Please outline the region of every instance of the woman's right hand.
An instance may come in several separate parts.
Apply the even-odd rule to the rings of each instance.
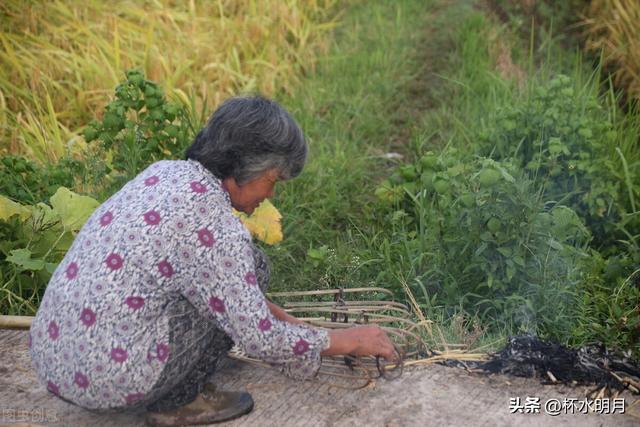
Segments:
[[[322,352],[322,356],[343,355],[366,356],[379,356],[383,357],[388,361],[397,361],[399,356],[393,344],[386,333],[378,325],[366,325],[345,329],[332,330],[329,332],[330,342],[330,347]]]

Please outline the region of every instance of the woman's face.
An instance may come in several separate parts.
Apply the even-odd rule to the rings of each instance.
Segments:
[[[225,178],[223,182],[229,193],[232,205],[235,209],[246,213],[251,214],[254,210],[264,199],[274,197],[274,187],[279,177],[279,173],[277,169],[269,169],[266,172],[254,179],[241,185],[236,182],[235,178],[231,177]]]

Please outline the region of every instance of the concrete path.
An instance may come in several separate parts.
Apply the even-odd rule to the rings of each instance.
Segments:
[[[470,426],[610,426],[624,427],[640,425],[640,406],[635,395],[624,394],[626,401],[626,414],[614,414],[580,413],[552,416],[545,413],[545,403],[551,399],[557,399],[561,402],[566,398],[584,399],[586,389],[582,387],[542,386],[536,380],[471,374],[462,369],[433,365],[406,369],[400,379],[392,381],[379,380],[374,387],[356,391],[344,390],[321,384],[317,381],[295,382],[271,370],[228,360],[213,380],[220,388],[230,390],[246,389],[252,394],[256,405],[254,411],[243,418],[224,424],[230,426]],[[0,425],[112,426],[144,426],[143,417],[125,414],[104,416],[96,415],[62,401],[51,395],[37,382],[28,357],[26,331],[0,331]],[[510,398],[519,398],[524,405],[527,397],[540,398],[540,414],[510,413]]]

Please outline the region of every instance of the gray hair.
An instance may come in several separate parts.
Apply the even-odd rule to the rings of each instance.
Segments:
[[[269,169],[278,169],[281,179],[289,179],[298,175],[303,169],[307,154],[307,146],[301,129],[287,111],[274,101],[258,96],[244,96],[227,99],[220,105],[186,151],[186,158],[198,161],[218,178],[234,177],[239,184],[243,184],[257,177]]]

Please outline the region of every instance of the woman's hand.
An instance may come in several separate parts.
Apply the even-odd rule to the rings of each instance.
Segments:
[[[399,356],[396,351],[393,344],[386,333],[378,325],[366,325],[346,329],[334,330],[329,331],[330,343],[330,347],[321,353],[324,356],[340,355],[369,356],[382,356],[388,361],[397,361]]]

